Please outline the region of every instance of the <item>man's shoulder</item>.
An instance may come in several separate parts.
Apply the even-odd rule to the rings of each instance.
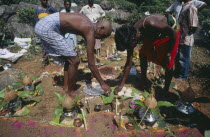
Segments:
[[[81,8],[88,8],[88,5],[86,5]]]
[[[93,4],[94,7],[102,7],[98,4]]]
[[[193,4],[191,5],[190,6],[191,11],[192,10],[196,10],[197,12],[197,7]]]
[[[66,10],[64,9],[59,12],[66,12]]]

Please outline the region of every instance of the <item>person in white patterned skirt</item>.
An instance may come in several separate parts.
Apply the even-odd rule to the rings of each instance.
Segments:
[[[73,90],[76,80],[76,76],[78,67],[80,62],[80,58],[78,57],[76,52],[72,48],[72,44],[71,46],[69,42],[64,36],[64,34],[69,33],[80,35],[86,40],[87,44],[87,54],[88,64],[91,71],[100,84],[102,88],[106,93],[110,93],[111,91],[110,87],[106,84],[100,75],[97,68],[95,64],[94,53],[95,38],[101,39],[110,36],[112,31],[112,27],[110,21],[98,21],[95,25],[85,16],[79,13],[61,13],[57,12],[46,17],[42,19],[37,23],[35,27],[35,31],[36,35],[40,38],[43,43],[43,47],[47,53],[48,53],[52,56],[62,56],[65,58],[64,71],[64,92],[68,95],[74,98],[78,93]]]

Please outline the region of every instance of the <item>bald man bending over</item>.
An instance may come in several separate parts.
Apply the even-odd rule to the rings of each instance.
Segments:
[[[100,84],[102,88],[106,93],[110,93],[111,91],[110,87],[104,82],[99,73],[95,64],[94,56],[94,52],[95,38],[100,39],[105,38],[111,35],[112,27],[110,21],[98,21],[95,25],[85,16],[79,13],[54,13],[42,19],[36,24],[35,29],[35,33],[40,37],[41,41],[45,43],[43,48],[47,52],[52,56],[62,56],[66,59],[64,67],[64,92],[73,97],[77,96],[73,90],[76,80],[76,74],[80,61],[80,60],[76,52],[72,48],[70,43],[65,39],[64,34],[69,33],[80,35],[86,40],[87,44],[87,54],[88,64],[91,71]]]

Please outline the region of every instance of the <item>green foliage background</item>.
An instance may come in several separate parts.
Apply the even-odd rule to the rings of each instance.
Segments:
[[[34,8],[24,8],[20,10],[19,10],[17,14],[18,14],[18,19],[19,17],[20,22],[25,23],[32,24],[34,20],[35,16],[34,10],[35,12]]]
[[[17,4],[21,2],[31,3],[36,4],[37,4],[37,0],[0,0],[0,5],[6,5]]]
[[[130,17],[129,18],[129,24],[132,25],[142,17],[146,15],[143,14],[148,11],[151,13],[164,13],[167,8],[174,2],[177,0],[106,0],[110,2],[111,6],[115,9],[120,9],[131,13]],[[208,7],[203,10],[199,13],[199,21],[201,26],[200,30],[200,34],[202,38],[203,38],[205,42],[210,42],[210,8],[208,5]],[[27,23],[31,23],[33,19],[34,15],[32,15],[32,9],[23,9],[17,14],[19,14],[19,18],[21,22]],[[17,4],[21,2],[24,2],[36,4],[40,0],[0,0],[0,5],[6,5]],[[72,0],[72,2],[74,2],[81,6],[87,4],[87,0]],[[99,4],[99,3],[104,0],[95,0],[95,3]],[[209,5],[210,5],[210,0],[206,0],[203,2],[205,2]],[[0,27],[4,25],[0,22]],[[111,20],[114,21],[116,20]]]

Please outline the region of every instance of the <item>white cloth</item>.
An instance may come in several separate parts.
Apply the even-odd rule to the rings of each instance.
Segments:
[[[179,15],[182,8],[182,3],[181,3],[177,1],[178,2],[174,2],[166,11],[166,12],[173,13],[174,14],[177,21],[178,21]],[[196,8],[200,8],[204,3],[204,2],[197,0],[192,0],[193,4]]]
[[[0,49],[0,58],[3,59],[8,60],[14,62],[22,56],[26,51],[27,50],[23,49],[17,53],[12,53],[7,49]]]
[[[70,40],[70,44],[74,47],[78,46],[77,45],[77,39],[75,34],[67,33],[66,32],[65,37],[69,42]],[[66,9],[64,9],[59,12],[61,12],[65,13],[66,11]],[[70,10],[70,13],[74,13],[74,11],[72,10]]]
[[[83,7],[82,8],[80,12],[81,13],[85,15],[94,23],[96,23],[98,19],[99,18],[105,16],[105,12],[104,11],[100,6],[101,5],[95,4],[94,3],[92,7],[91,7],[88,5],[87,5]]]
[[[188,2],[184,4],[182,9],[180,13],[179,22],[181,30],[180,43],[182,45],[184,44],[189,46],[193,46],[194,42],[194,39],[193,34],[190,33],[190,27],[198,27],[198,20],[197,9],[194,5],[192,1]]]
[[[21,38],[15,37],[14,42],[15,43],[22,48],[26,49],[30,47],[32,45],[30,44],[32,40],[31,38]]]

